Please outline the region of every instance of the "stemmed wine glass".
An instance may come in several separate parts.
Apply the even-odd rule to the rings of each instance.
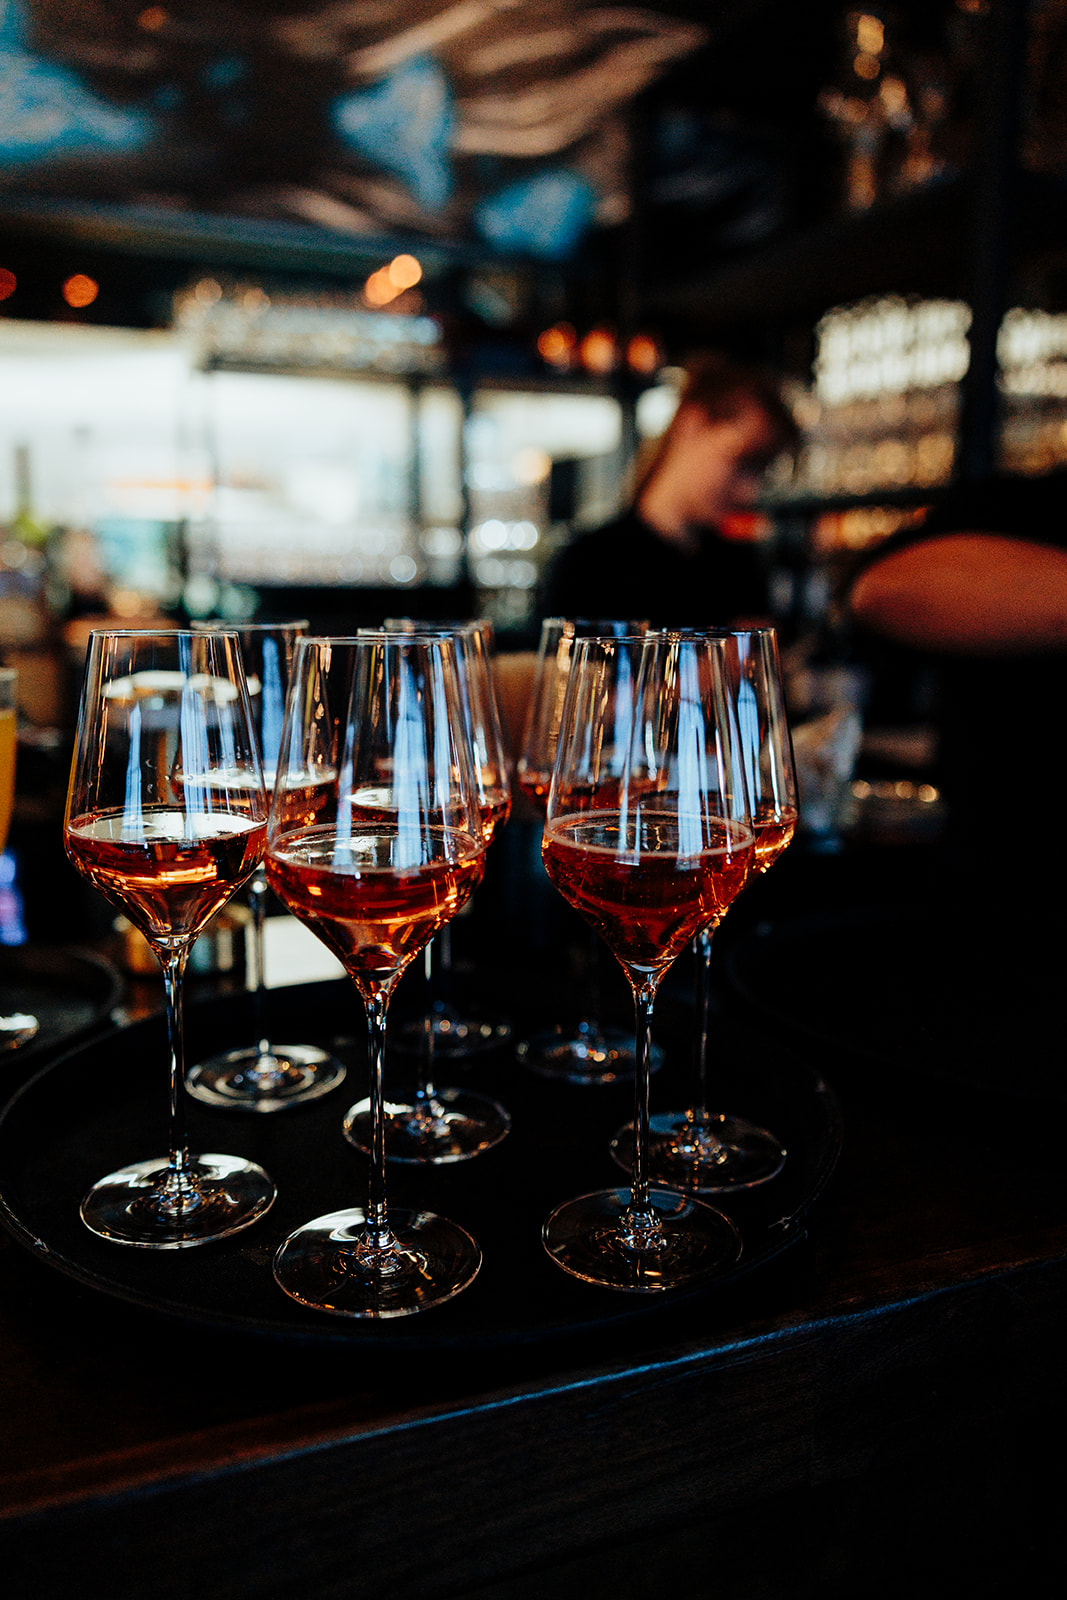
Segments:
[[[253,946],[253,996],[256,1043],[218,1054],[189,1067],[185,1086],[195,1098],[212,1106],[268,1113],[318,1098],[339,1084],[346,1074],[344,1064],[320,1048],[309,1044],[276,1044],[270,1041],[267,1024],[267,991],[264,956],[264,925],[268,888],[265,868],[261,862],[246,886],[252,918]],[[273,787],[294,644],[307,631],[307,620],[273,624],[242,623],[237,630],[263,764],[265,782],[269,794]],[[224,623],[194,624],[195,631],[218,631]]]
[[[413,1102],[387,1101],[385,1109],[385,1152],[388,1160],[441,1164],[468,1159],[498,1144],[506,1135],[512,1122],[506,1109],[490,1097],[455,1087],[439,1087],[434,1078],[439,1036],[436,1009],[431,1005],[420,1032],[423,1047],[418,1056],[418,1077]],[[466,740],[472,754],[473,776],[483,838],[487,850],[496,829],[505,822],[510,808],[510,789],[486,649],[487,624],[411,624],[404,622],[397,630],[413,638],[450,638],[455,650],[460,706]],[[369,1151],[372,1134],[371,1102],[365,1099],[351,1108],[344,1120],[344,1135],[359,1149]],[[449,930],[448,923],[424,948],[427,959]]]
[[[476,776],[480,787],[483,814],[489,815],[490,836],[507,821],[511,804],[509,772],[492,675],[495,630],[489,620],[450,621],[385,618],[383,630],[476,637],[471,648],[461,653],[459,665],[464,687],[468,689],[468,712],[475,749]],[[430,999],[427,1019],[413,1019],[395,1030],[392,1048],[411,1048],[434,1059],[467,1058],[506,1044],[512,1035],[512,1024],[505,1016],[476,1014],[458,1009],[449,998],[452,963],[451,924],[447,924],[424,951],[426,989]]]
[[[697,1040],[698,1099],[686,1109],[658,1113],[651,1118],[648,1162],[651,1179],[693,1192],[715,1193],[754,1187],[776,1176],[786,1161],[786,1150],[775,1134],[738,1115],[709,1109],[707,1085],[710,1023],[712,938],[722,915],[702,928],[696,940],[699,1026]],[[797,825],[797,789],[775,628],[769,626],[721,633],[737,704],[737,715],[753,817],[755,843],[749,880],[766,872],[788,846]],[[626,1171],[633,1167],[633,1124],[620,1129],[611,1142],[611,1154]]]
[[[0,856],[4,851],[14,803],[16,753],[17,749],[16,704],[17,671],[13,668],[0,668]],[[0,1013],[0,1052],[31,1042],[39,1030],[38,1019],[29,1012]]]
[[[749,869],[754,839],[741,750],[722,641],[652,632],[640,638],[576,640],[541,846],[546,872],[564,898],[583,914],[616,955],[633,991],[636,1011],[635,1156],[631,1187],[588,1194],[557,1207],[543,1226],[544,1247],[562,1268],[576,1277],[615,1288],[644,1292],[666,1290],[734,1263],[741,1247],[734,1224],[706,1203],[667,1187],[651,1187],[648,1168],[649,1062],[653,1008],[658,984],[678,954],[739,893]]]
[[[170,1154],[124,1167],[96,1182],[82,1203],[81,1216],[92,1232],[122,1243],[164,1250],[195,1245],[241,1230],[267,1211],[275,1196],[274,1184],[259,1166],[232,1155],[190,1155],[184,1126],[182,980],[190,950],[200,930],[254,871],[265,846],[267,803],[252,716],[236,633],[94,631],[90,638],[64,826],[65,848],[75,867],[132,921],[158,956],[164,976],[170,1056]]]
[[[647,621],[547,618],[542,624],[522,748],[517,767],[518,784],[524,796],[543,816],[548,797],[565,694],[575,641],[580,638],[639,636],[648,630]],[[583,1084],[608,1084],[634,1076],[634,1057],[630,1037],[624,1030],[606,1025],[600,1017],[601,944],[594,931],[589,934],[588,985],[583,1016],[571,1024],[557,1024],[535,1033],[520,1045],[519,1054],[527,1065],[542,1076]],[[653,1045],[653,1065],[658,1065],[662,1053]]]
[[[322,1215],[291,1233],[275,1255],[274,1272],[279,1285],[295,1300],[337,1315],[383,1317],[407,1315],[448,1299],[471,1283],[481,1264],[480,1248],[462,1228],[430,1212],[387,1209],[385,1175],[386,1106],[382,1087],[386,1021],[390,997],[402,972],[433,936],[460,908],[481,879],[486,848],[458,689],[455,645],[451,639],[367,632],[350,639],[302,639],[297,645],[271,816],[267,860],[269,883],[282,900],[341,960],[365,1005],[369,1039],[371,1140],[368,1204]]]

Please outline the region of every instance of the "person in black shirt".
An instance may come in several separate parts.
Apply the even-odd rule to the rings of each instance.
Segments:
[[[764,470],[781,451],[796,441],[797,426],[773,383],[762,374],[710,353],[692,363],[674,417],[638,483],[631,507],[610,523],[577,536],[549,562],[539,591],[538,612],[542,616],[641,618],[656,626],[698,627],[768,621],[769,608],[766,577],[759,550],[749,538],[731,536],[731,520],[751,510]]]

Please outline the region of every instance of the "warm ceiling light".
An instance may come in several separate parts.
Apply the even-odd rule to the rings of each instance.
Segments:
[[[165,25],[168,19],[166,11],[162,7],[156,6],[151,6],[142,11],[137,18],[137,25],[144,31],[157,31]]]
[[[0,268],[0,301],[9,297],[17,287],[17,278],[13,272],[5,268]]]
[[[98,296],[99,286],[95,280],[83,274],[75,274],[66,280],[62,287],[63,298],[70,307],[80,309],[92,304]]]
[[[415,257],[409,254],[402,254],[395,257],[386,270],[388,279],[398,292],[414,287],[421,279],[423,275],[421,265]]]

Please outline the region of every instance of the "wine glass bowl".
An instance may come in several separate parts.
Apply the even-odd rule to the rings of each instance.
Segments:
[[[480,1249],[463,1228],[430,1212],[387,1208],[385,1173],[387,1104],[384,1092],[385,1032],[389,1001],[401,973],[465,902],[481,878],[486,845],[459,690],[455,643],[447,637],[366,632],[352,639],[301,639],[297,645],[271,815],[267,859],[268,881],[283,902],[340,959],[363,1003],[367,1020],[370,1074],[368,1203],[315,1218],[284,1240],[273,1261],[276,1281],[296,1301],[337,1315],[369,1317],[406,1316],[450,1298],[471,1283],[481,1264]]]
[[[718,1194],[754,1188],[776,1177],[788,1159],[786,1149],[774,1133],[735,1113],[709,1107],[707,1082],[711,1003],[712,937],[728,906],[721,913],[701,930],[696,940],[698,1023],[696,1057],[699,1099],[684,1109],[657,1113],[650,1121],[648,1160],[652,1178],[695,1194]],[[798,817],[797,787],[774,627],[714,632],[722,642],[737,719],[755,836],[748,881],[767,872],[792,840]],[[633,1169],[635,1129],[631,1123],[618,1130],[610,1144],[611,1155],[626,1171]]]
[[[171,1250],[202,1243],[243,1229],[266,1212],[274,1198],[274,1184],[257,1164],[229,1155],[190,1155],[185,1138],[182,981],[189,952],[201,929],[257,868],[265,843],[268,804],[236,634],[130,630],[91,633],[64,824],[64,846],[75,868],[127,916],[157,954],[164,976],[170,1056],[170,1151],[167,1157],[137,1162],[100,1180],[82,1201],[81,1216],[89,1230],[120,1243]]]
[[[345,1076],[345,1065],[320,1047],[306,1043],[278,1044],[270,1039],[267,1026],[267,989],[265,967],[265,922],[268,887],[265,868],[261,862],[245,886],[252,915],[253,999],[256,1042],[216,1054],[192,1065],[186,1075],[186,1089],[197,1100],[217,1108],[272,1113],[315,1099],[335,1088]],[[241,623],[237,630],[268,792],[273,786],[295,640],[307,631],[306,619],[279,623]],[[196,631],[217,631],[224,623],[196,624]]]
[[[663,975],[701,929],[717,918],[740,890],[752,865],[753,828],[723,648],[717,641],[651,632],[641,637],[581,639],[575,643],[543,833],[542,853],[547,875],[566,900],[583,915],[616,956],[633,991],[637,1026],[634,1167],[631,1187],[590,1193],[557,1207],[544,1224],[543,1243],[557,1264],[576,1277],[620,1289],[654,1293],[710,1274],[735,1262],[741,1245],[735,1225],[705,1202],[650,1182],[647,1169],[651,1027],[655,995]]]

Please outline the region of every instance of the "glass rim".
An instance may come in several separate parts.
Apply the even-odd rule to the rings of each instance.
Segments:
[[[734,628],[711,626],[705,628],[695,627],[667,627],[650,629],[649,632],[663,636],[681,638],[699,638],[726,639],[760,635],[777,635],[777,624],[758,624],[750,627]]]
[[[90,630],[88,639],[125,638],[151,638],[204,637],[207,630],[202,634],[192,627],[184,628],[172,627],[168,628],[95,628]],[[209,630],[220,635],[236,635],[240,630],[235,627],[220,628],[216,630]]]
[[[310,627],[310,621],[307,617],[276,622],[231,622],[208,620],[193,620],[188,631],[201,632],[234,632],[238,633],[249,632],[283,631],[291,629],[306,629]]]
[[[296,645],[301,648],[313,645],[351,646],[388,642],[406,643],[421,642],[436,644],[449,643],[451,637],[449,633],[424,633],[405,630],[368,629],[355,634],[337,635],[304,635],[297,638]]]

